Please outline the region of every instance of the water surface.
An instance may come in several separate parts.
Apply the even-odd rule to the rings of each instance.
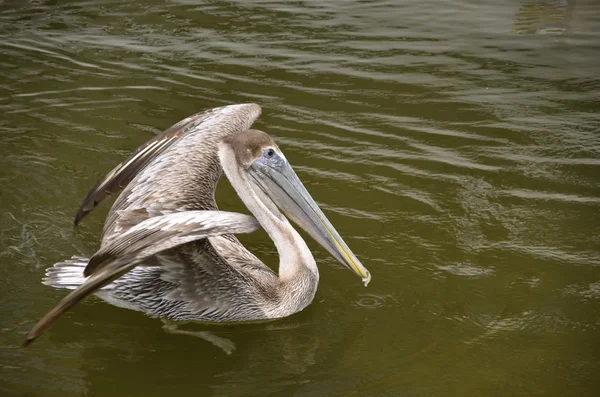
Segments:
[[[0,1],[0,210],[0,394],[11,396],[147,396],[195,394],[209,396],[419,396],[592,395],[598,391],[600,367],[600,112],[600,8],[595,1],[299,1],[31,1]],[[266,324],[204,328],[237,344],[231,357],[200,339],[164,333],[159,321],[91,299],[73,309],[28,350],[18,348],[26,332],[64,293],[40,284],[45,268],[74,254],[90,255],[95,251],[108,205],[101,206],[76,230],[71,226],[75,211],[91,185],[150,137],[185,117],[206,108],[242,102],[258,102],[265,112],[256,126],[274,137],[315,199],[374,276],[368,289],[310,240],[321,271],[321,285],[313,304],[296,316]],[[242,240],[269,265],[277,266],[275,249],[265,233],[259,233]],[[226,182],[217,193],[222,209],[245,211],[242,205]]]

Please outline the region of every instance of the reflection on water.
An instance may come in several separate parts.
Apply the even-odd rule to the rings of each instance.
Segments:
[[[595,347],[599,328],[600,166],[598,55],[600,9],[594,1],[440,2],[351,1],[335,2],[262,0],[196,2],[147,0],[138,3],[104,0],[95,2],[7,1],[0,3],[0,137],[2,144],[0,183],[0,275],[4,281],[0,294],[0,395],[152,395],[200,393],[213,396],[318,395],[591,395],[600,365]],[[154,134],[200,109],[240,102],[259,102],[265,111],[257,125],[275,138],[307,187],[374,277],[367,290],[310,240],[322,274],[316,301],[301,314],[273,323],[246,326],[200,327],[237,344],[232,357],[198,338],[166,334],[158,321],[90,299],[56,324],[45,337],[28,351],[17,348],[25,332],[63,294],[39,284],[45,267],[74,254],[89,255],[95,251],[107,206],[103,205],[77,230],[72,229],[73,212],[94,182]],[[265,233],[242,238],[267,263],[276,263],[276,252]],[[243,210],[231,187],[224,184],[216,193],[222,209]]]
[[[523,1],[518,9],[515,20],[515,32],[521,34],[541,34],[560,35],[566,33],[569,28],[569,21],[575,8],[575,0],[571,1],[564,0],[562,1]]]

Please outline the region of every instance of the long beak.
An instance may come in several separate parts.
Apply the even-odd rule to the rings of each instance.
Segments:
[[[362,278],[363,283],[366,287],[371,279],[370,273],[353,253],[310,195],[292,168],[287,162],[280,167],[274,168],[256,163],[249,168],[252,177],[262,190],[285,215],[304,230],[342,264]]]

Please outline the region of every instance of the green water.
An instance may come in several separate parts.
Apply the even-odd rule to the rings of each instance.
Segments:
[[[293,1],[12,1],[0,1],[0,341],[0,395],[13,396],[352,396],[594,396],[600,389],[600,6],[596,1]],[[306,186],[374,278],[367,289],[313,241],[309,241],[321,270],[320,288],[312,305],[297,315],[271,323],[229,326],[187,326],[191,330],[208,330],[235,343],[237,349],[229,356],[202,339],[164,333],[161,322],[90,298],[64,317],[28,350],[19,347],[27,331],[65,293],[40,284],[45,268],[74,254],[94,253],[109,205],[102,205],[76,230],[71,226],[75,211],[90,187],[143,142],[181,119],[206,108],[242,102],[259,102],[264,113],[256,126],[274,137]],[[263,231],[242,240],[269,265],[277,264],[275,249]],[[245,211],[226,182],[217,192],[221,209]]]

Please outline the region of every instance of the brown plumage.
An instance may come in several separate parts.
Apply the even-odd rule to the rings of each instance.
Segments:
[[[25,345],[33,341],[63,313],[91,293],[115,305],[141,311],[153,316],[176,320],[220,321],[225,322],[259,320],[283,317],[303,309],[312,301],[318,282],[318,272],[313,258],[305,243],[279,210],[278,206],[304,228],[338,259],[368,282],[370,275],[346,246],[306,191],[276,144],[266,133],[249,129],[262,111],[257,104],[245,104],[217,108],[186,118],[139,148],[130,158],[115,168],[90,191],[76,215],[75,225],[99,204],[122,189],[106,219],[100,249],[88,260],[79,256],[48,269],[44,283],[59,288],[74,289],[34,327],[27,337]],[[250,233],[261,225],[272,238],[280,255],[279,275],[267,267],[233,236],[237,233]],[[213,194],[223,169],[248,209],[257,217],[219,211]]]

